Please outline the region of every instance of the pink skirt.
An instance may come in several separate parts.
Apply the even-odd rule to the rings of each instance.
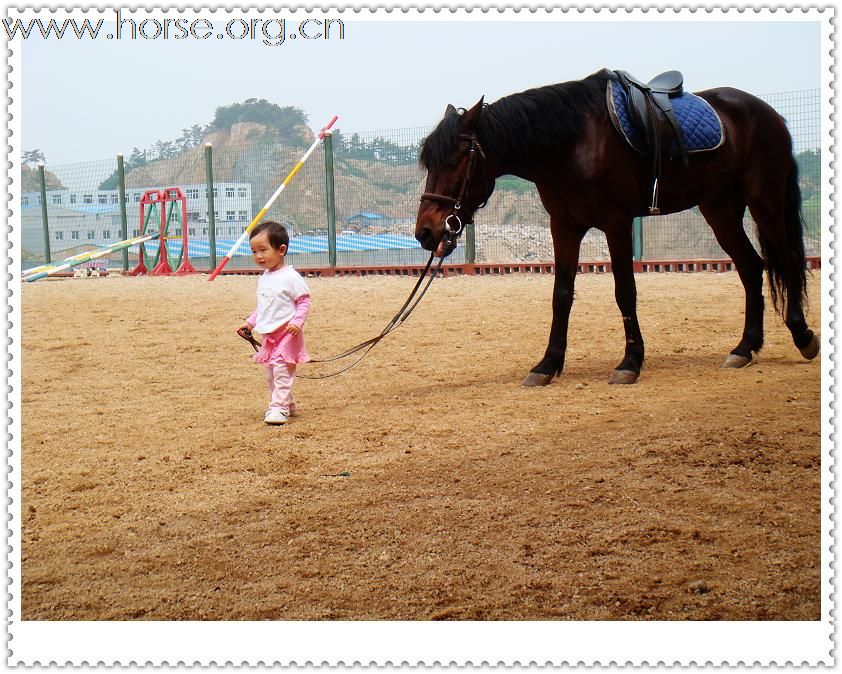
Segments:
[[[304,342],[303,331],[296,335],[285,332],[286,324],[274,332],[263,336],[262,345],[253,357],[253,361],[265,365],[273,365],[281,363],[303,363],[311,360]]]

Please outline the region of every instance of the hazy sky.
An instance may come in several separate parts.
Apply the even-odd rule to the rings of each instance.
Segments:
[[[534,86],[584,77],[602,67],[625,69],[643,79],[667,69],[683,70],[687,87],[693,91],[726,84],[758,94],[821,88],[820,22],[816,21],[713,21],[702,15],[690,21],[582,21],[539,19],[524,21],[471,20],[466,21],[418,20],[398,15],[388,21],[365,21],[351,13],[311,15],[317,18],[342,18],[345,39],[287,40],[279,46],[267,46],[259,40],[215,39],[220,27],[237,15],[218,12],[210,17],[216,33],[206,40],[78,39],[46,40],[34,36],[22,42],[22,142],[24,150],[41,149],[51,165],[108,158],[151,146],[157,140],[175,140],[187,126],[209,123],[217,107],[255,97],[303,109],[316,130],[337,113],[343,133],[432,126],[440,119],[447,103],[468,107],[484,94],[487,101]],[[287,16],[286,33],[295,31],[306,15]],[[253,15],[264,20],[285,15],[268,13]],[[170,13],[169,17],[195,19],[198,15]],[[311,23],[305,30],[314,35],[319,26]],[[148,15],[126,15],[138,22]],[[98,16],[113,21],[113,12]],[[101,33],[114,32],[111,23]]]

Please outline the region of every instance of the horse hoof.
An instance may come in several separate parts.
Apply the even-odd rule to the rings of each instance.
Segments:
[[[814,334],[809,344],[800,350],[800,352],[805,359],[810,360],[814,359],[819,353],[820,349],[820,341],[818,336]]]
[[[541,386],[545,386],[549,384],[553,377],[552,375],[534,372],[530,372],[528,376],[523,380],[522,385],[528,387]]]
[[[752,364],[752,358],[737,354],[732,353],[727,356],[721,367],[724,368],[742,368]]]
[[[628,370],[614,370],[609,380],[609,384],[634,384],[637,380],[639,376],[639,373]]]

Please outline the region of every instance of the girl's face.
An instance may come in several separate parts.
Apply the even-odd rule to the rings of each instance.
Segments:
[[[284,258],[287,250],[287,246],[283,245],[278,249],[273,248],[269,241],[268,232],[263,232],[250,239],[250,245],[255,263],[260,267],[270,271],[274,271],[280,268],[284,263]]]

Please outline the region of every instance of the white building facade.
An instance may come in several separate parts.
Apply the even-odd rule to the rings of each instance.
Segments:
[[[83,245],[100,246],[122,241],[119,190],[75,190],[61,189],[46,191],[51,253]],[[237,238],[253,217],[251,183],[217,183],[214,187],[215,234],[217,238]],[[22,245],[25,252],[35,256],[44,255],[44,240],[40,191],[21,194],[22,232]],[[188,236],[207,239],[209,230],[208,206],[205,183],[179,186],[186,198]],[[126,193],[126,212],[128,237],[137,236],[141,228],[140,217],[140,202],[145,191],[161,188],[127,188]],[[183,226],[180,206],[176,205],[170,218],[170,204],[167,204],[168,236],[181,236]],[[158,231],[160,227],[160,205],[149,220],[149,208],[145,208],[146,231]]]

